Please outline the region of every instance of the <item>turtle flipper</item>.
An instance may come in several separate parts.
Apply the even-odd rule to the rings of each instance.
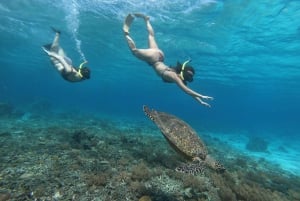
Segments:
[[[221,173],[225,172],[226,169],[225,168],[221,163],[213,158],[209,155],[207,155],[204,162],[205,164],[214,170],[219,173]]]
[[[225,168],[219,161],[216,161],[215,166],[215,170],[219,173],[224,173],[226,169]]]
[[[143,110],[147,117],[148,116],[153,122],[155,120],[152,114],[151,115],[152,111],[145,105],[143,105]]]
[[[205,169],[205,165],[203,161],[197,161],[197,163],[190,163],[184,164],[180,166],[178,166],[175,170],[178,172],[186,173],[187,174],[196,175],[200,173],[201,174],[203,173]]]
[[[51,26],[51,29],[56,33],[61,34],[61,31]]]

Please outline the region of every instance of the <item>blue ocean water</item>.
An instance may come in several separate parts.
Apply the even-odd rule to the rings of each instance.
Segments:
[[[16,107],[24,108],[39,100],[47,101],[54,109],[65,110],[75,110],[101,115],[107,114],[117,117],[125,117],[137,119],[145,119],[142,109],[143,104],[179,116],[197,129],[202,129],[212,132],[248,131],[249,135],[260,136],[271,136],[279,140],[293,139],[289,143],[295,146],[299,140],[300,86],[300,24],[300,2],[295,0],[260,0],[256,1],[240,0],[236,1],[224,0],[178,0],[174,1],[162,0],[141,1],[135,0],[26,0],[0,1],[0,101],[13,103]],[[122,32],[122,26],[125,15],[133,12],[140,12],[149,15],[154,29],[159,47],[164,51],[166,64],[173,65],[178,61],[182,62],[191,57],[196,73],[194,81],[188,86],[201,94],[215,97],[210,108],[206,108],[181,91],[175,84],[164,83],[147,64],[135,58],[129,51]],[[40,46],[52,42],[54,35],[51,26],[61,30],[61,44],[74,64],[78,65],[86,58],[92,71],[90,80],[79,83],[69,83],[62,79],[52,66]],[[131,31],[138,47],[147,47],[147,36],[143,20],[135,20]]]

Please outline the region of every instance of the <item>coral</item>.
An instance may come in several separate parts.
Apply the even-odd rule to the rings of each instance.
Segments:
[[[125,157],[123,157],[118,160],[118,164],[121,166],[125,166],[129,164],[131,163],[129,162],[131,162],[129,158]]]
[[[246,168],[248,163],[247,159],[242,157],[237,157],[234,162],[234,164],[241,168]]]
[[[228,201],[226,200],[230,201],[228,200],[232,201],[236,201],[237,199],[236,200],[236,195],[234,193],[231,189],[231,188],[226,186],[222,186],[219,190],[218,192],[220,199],[226,201],[224,200]]]
[[[132,181],[129,185],[129,190],[138,196],[146,194],[148,191],[145,186],[143,182],[136,181]]]
[[[152,201],[151,197],[149,196],[143,195],[145,196],[143,196],[138,200],[141,201]]]
[[[146,188],[151,189],[156,192],[160,192],[161,191],[165,192],[169,194],[175,194],[180,192],[183,188],[182,182],[173,179],[166,175],[162,175],[151,178],[149,181],[148,180],[145,184]]]
[[[145,163],[142,162],[137,165],[135,165],[132,169],[132,173],[131,178],[134,180],[147,180],[152,176],[151,173],[151,172]]]
[[[223,174],[223,175],[212,173],[210,176],[211,179],[215,187],[216,187],[220,190],[218,190],[218,194],[221,200],[229,200],[233,201],[237,200],[235,195],[231,188],[230,187],[235,185],[235,183],[230,174],[228,173]]]
[[[0,201],[5,201],[10,200],[11,196],[9,193],[0,193]]]
[[[108,183],[109,179],[109,175],[108,175],[105,173],[99,173],[97,174],[90,174],[86,176],[86,182],[88,186],[104,186]]]
[[[271,165],[265,160],[255,160],[230,150],[223,143],[224,153],[224,161],[228,170],[223,174],[219,174],[209,169],[205,170],[204,174],[192,175],[176,172],[174,169],[182,159],[175,154],[160,135],[147,135],[154,130],[141,130],[123,122],[116,123],[92,117],[86,122],[87,118],[69,116],[52,118],[30,118],[25,122],[16,122],[17,117],[1,118],[4,123],[1,124],[0,141],[0,199],[20,200],[95,200],[99,198],[104,201],[119,200],[129,200],[150,199],[154,201],[219,201],[228,200],[275,201],[300,200],[300,178]],[[103,130],[101,125],[106,126]]]
[[[182,183],[184,188],[191,188],[196,192],[204,192],[208,190],[207,182],[205,177],[189,175],[183,174],[182,177]]]
[[[269,190],[269,189],[262,188],[257,185],[251,185],[253,186],[246,184],[240,184],[242,185],[235,186],[233,190],[235,193],[238,200],[242,200],[261,201],[288,201],[288,200],[282,197],[279,192]]]
[[[288,195],[289,193],[290,200],[296,200],[294,201],[298,200],[299,201],[300,199],[300,192],[295,190],[288,190]],[[299,188],[298,190],[300,190]]]
[[[130,176],[130,173],[126,171],[122,171],[118,172],[118,175],[116,176],[117,180],[120,180],[118,181],[123,182],[129,180]]]
[[[267,141],[259,137],[251,137],[246,145],[246,149],[250,150],[248,151],[259,152],[267,152],[268,146],[268,145]]]
[[[71,146],[75,148],[84,149],[91,149],[91,147],[95,146],[95,142],[93,140],[93,136],[89,135],[89,134],[82,130],[75,130],[72,135],[72,137]]]

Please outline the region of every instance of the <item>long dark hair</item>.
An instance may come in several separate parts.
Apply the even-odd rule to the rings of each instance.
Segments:
[[[188,82],[192,82],[193,81],[193,77],[195,73],[195,72],[194,68],[186,63],[184,67],[184,70],[183,68],[183,64],[182,64],[179,62],[176,63],[178,64],[174,67],[172,67],[175,71],[176,73],[180,75],[183,80],[184,84],[187,84],[187,80]]]

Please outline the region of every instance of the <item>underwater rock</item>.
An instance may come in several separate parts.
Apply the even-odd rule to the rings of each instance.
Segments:
[[[73,132],[72,137],[71,146],[74,148],[84,149],[87,150],[92,148],[93,145],[94,147],[94,143],[92,139],[93,137],[84,131],[82,130],[77,130]]]
[[[257,137],[251,137],[246,145],[246,149],[250,151],[257,152],[267,152],[268,146],[268,145],[267,141],[261,138]]]
[[[11,133],[9,132],[1,132],[0,134],[0,138],[3,137],[4,138],[11,137]]]
[[[28,179],[33,177],[35,175],[32,173],[25,173],[21,175],[20,178],[21,179]]]
[[[62,197],[61,193],[58,191],[56,191],[52,198],[54,199],[52,200],[60,200]]]
[[[148,196],[144,196],[146,195],[142,196],[139,200],[140,201],[151,201],[151,198]]]
[[[192,198],[193,196],[192,192],[192,188],[189,187],[189,188],[184,189],[184,195],[189,198]]]
[[[10,199],[11,197],[12,196],[8,193],[0,193],[0,201],[5,201]]]

